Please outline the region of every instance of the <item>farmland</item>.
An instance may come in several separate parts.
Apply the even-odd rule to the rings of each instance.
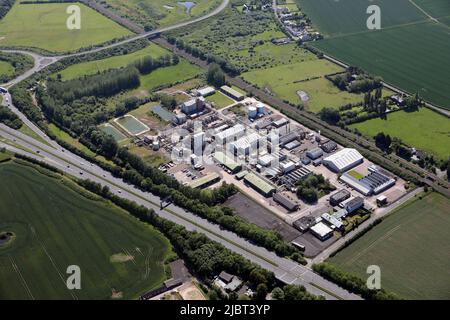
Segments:
[[[54,52],[60,52],[73,51],[82,48],[88,47],[106,42],[116,38],[120,38],[131,35],[131,32],[93,10],[81,4],[77,4],[81,9],[82,22],[80,30],[69,30],[66,25],[66,21],[69,16],[66,12],[67,4],[20,4],[17,2],[10,11],[0,22],[0,46],[17,47],[32,47]]]
[[[168,54],[168,51],[153,43],[150,43],[148,47],[145,48],[126,55],[115,56],[101,60],[97,60],[76,64],[67,68],[60,72],[62,81],[65,81],[88,75],[92,75],[106,70],[124,67],[133,62],[142,58],[147,57],[157,58],[166,54]]]
[[[350,103],[358,103],[363,100],[362,95],[349,93],[345,91],[340,90],[324,77],[326,75],[344,71],[342,68],[326,60],[320,60],[312,55],[305,58],[304,62],[278,66],[272,68],[255,70],[243,74],[242,77],[246,80],[272,92],[280,98],[295,104],[303,104],[309,111],[318,112],[325,107],[337,108]],[[296,91],[303,91],[307,93],[309,100],[302,102]]]
[[[418,149],[423,150],[436,156],[440,159],[445,160],[450,156],[450,152],[448,147],[450,144],[450,122],[448,118],[426,108],[421,108],[419,111],[413,112],[400,111],[388,114],[386,120],[377,118],[353,125],[351,127],[370,137],[374,137],[377,133],[382,132],[388,134],[392,137],[397,137],[407,144]]]
[[[450,299],[450,271],[448,267],[450,263],[450,236],[448,232],[450,225],[450,218],[448,214],[450,203],[448,199],[437,193],[427,194],[423,199],[415,199],[402,207],[359,239],[330,259],[329,262],[348,272],[354,273],[365,279],[367,278],[366,268],[370,265],[378,265],[381,269],[381,287],[408,299]]]
[[[364,31],[367,31],[366,21],[368,16],[365,11],[369,5],[378,5],[382,11],[382,28],[386,28],[399,25],[425,20],[426,16],[416,8],[407,0],[347,0],[343,1],[327,0],[296,0],[299,6],[311,19],[314,25],[316,25],[323,34],[327,36],[333,36],[342,35]]]
[[[170,252],[170,244],[160,233],[147,225],[142,224],[120,209],[92,195],[87,197],[86,192],[78,189],[67,181],[63,182],[58,178],[40,174],[35,169],[21,165],[9,163],[0,166],[1,181],[10,187],[0,189],[0,197],[3,210],[0,211],[0,231],[8,231],[14,234],[14,241],[0,249],[0,298],[5,299],[90,299],[135,298],[145,291],[160,285],[165,278],[163,261]],[[82,290],[68,291],[65,284],[66,268],[70,265],[78,265],[81,269],[81,280]]]
[[[359,66],[371,74],[381,76],[385,81],[411,93],[419,93],[425,100],[445,108],[450,108],[449,78],[450,66],[447,61],[450,54],[449,27],[450,4],[445,0],[417,0],[413,1],[403,0],[392,1],[388,0],[367,1],[353,0],[346,1],[320,0],[313,1],[307,0],[297,0],[298,4],[308,15],[319,30],[326,36],[325,40],[315,42],[313,46],[338,59],[348,64]],[[371,4],[378,4],[382,11],[381,30],[371,31],[367,30],[366,23],[367,18],[366,9]],[[438,23],[431,19],[437,18],[443,23]]]
[[[215,7],[219,5],[220,0],[197,0],[193,6],[188,9],[185,5],[181,4],[179,0],[130,0],[126,1],[118,0],[106,0],[104,2],[120,15],[126,17],[136,23],[144,27],[150,27],[154,28],[160,26],[164,26],[172,24],[195,17],[200,16],[210,11]]]

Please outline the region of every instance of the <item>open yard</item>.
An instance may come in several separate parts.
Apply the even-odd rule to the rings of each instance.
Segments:
[[[0,232],[11,232],[15,238],[0,249],[0,299],[88,299],[135,298],[146,291],[158,286],[166,279],[163,262],[171,251],[169,242],[158,231],[138,221],[125,212],[102,200],[84,196],[85,192],[68,186],[68,182],[63,183],[58,179],[41,174],[32,168],[10,163],[0,165],[0,180],[9,187],[0,189],[0,199],[2,206],[0,213]],[[71,265],[78,265],[81,270],[81,290],[69,291],[66,286],[66,268]]]
[[[388,134],[392,137],[397,137],[410,146],[433,154],[439,158],[445,160],[450,156],[450,122],[448,118],[426,108],[423,108],[416,112],[410,112],[400,111],[388,114],[386,120],[378,118],[352,125],[351,126],[367,136],[374,137],[377,133],[382,132]]]
[[[110,69],[114,69],[124,67],[135,61],[145,57],[157,58],[166,54],[168,54],[168,51],[153,43],[150,43],[148,47],[129,54],[111,57],[105,59],[86,62],[73,65],[60,72],[62,81],[66,81],[87,75],[91,75]]]
[[[11,10],[0,22],[0,46],[19,47],[33,47],[55,52],[73,51],[82,48],[103,43],[116,38],[120,38],[131,35],[131,32],[81,3],[76,4],[81,8],[81,29],[77,30],[70,30],[67,28],[66,21],[70,16],[65,12],[69,4],[59,4],[55,3],[47,4],[21,4],[17,1]]]
[[[448,231],[450,227],[450,200],[437,193],[432,193],[419,200],[414,200],[408,203],[371,230],[361,238],[330,259],[329,262],[344,270],[355,274],[365,279],[367,278],[366,268],[370,265],[378,265],[381,269],[381,284],[383,288],[396,293],[402,297],[410,299],[450,299],[450,235]]]

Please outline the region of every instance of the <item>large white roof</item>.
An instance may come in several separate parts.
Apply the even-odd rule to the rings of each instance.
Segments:
[[[355,149],[349,148],[345,148],[328,157],[324,159],[325,162],[329,162],[331,163],[340,171],[350,166],[355,163],[364,159],[362,155]]]
[[[334,231],[333,230],[323,223],[321,221],[310,228],[311,230],[317,234],[322,237],[324,237],[330,233]]]

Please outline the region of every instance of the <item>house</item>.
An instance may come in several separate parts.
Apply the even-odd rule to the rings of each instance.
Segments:
[[[234,292],[235,291],[241,286],[242,282],[239,278],[224,271],[223,271],[215,278],[214,283],[222,289],[228,291]]]

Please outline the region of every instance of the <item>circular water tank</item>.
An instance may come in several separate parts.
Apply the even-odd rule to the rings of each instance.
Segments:
[[[257,113],[260,114],[264,114],[265,110],[265,108],[263,104],[258,104],[257,109]]]
[[[255,118],[257,115],[257,108],[253,106],[249,106],[248,109],[248,116],[251,118]]]

